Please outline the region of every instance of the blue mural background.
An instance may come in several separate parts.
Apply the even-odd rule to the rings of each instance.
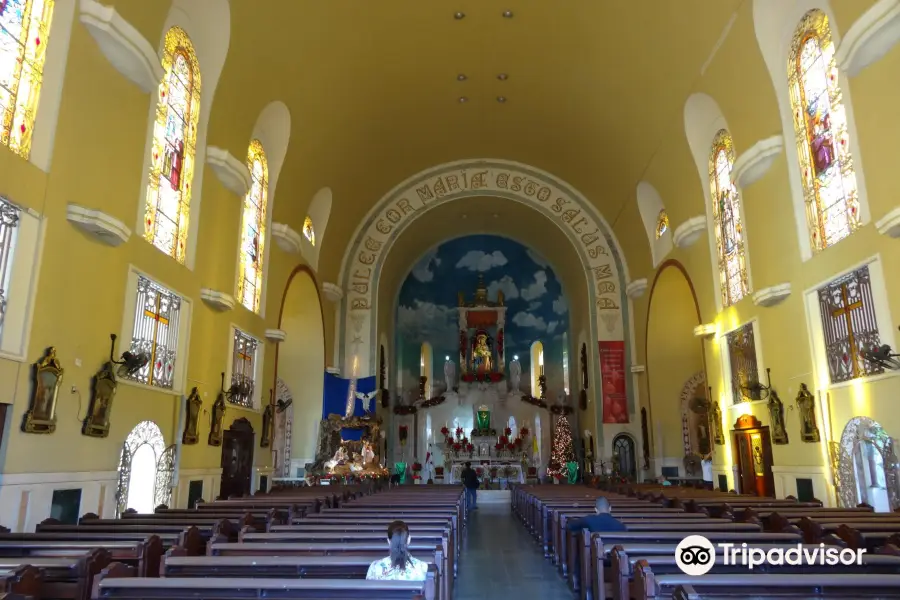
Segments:
[[[569,327],[568,303],[557,276],[544,258],[529,248],[511,239],[490,235],[471,235],[448,241],[421,257],[404,281],[399,292],[396,320],[396,354],[402,390],[417,389],[422,343],[429,342],[433,350],[433,384],[443,383],[443,367],[446,355],[457,364],[457,375],[461,372],[458,362],[458,292],[464,292],[467,301],[471,301],[481,274],[488,289],[488,299],[496,301],[498,291],[503,290],[507,312],[504,339],[507,363],[517,354],[522,367],[521,390],[530,388],[530,347],[535,340],[544,344],[545,373],[550,391],[561,391],[563,387],[563,347]]]

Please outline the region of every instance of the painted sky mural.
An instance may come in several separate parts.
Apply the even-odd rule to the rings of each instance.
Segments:
[[[508,309],[504,340],[507,360],[518,354],[522,369],[522,390],[528,389],[530,368],[529,352],[533,342],[540,340],[544,346],[545,372],[550,390],[562,390],[563,384],[562,366],[564,333],[568,332],[569,323],[568,304],[558,279],[545,259],[520,243],[503,237],[488,235],[472,235],[448,241],[423,256],[414,266],[400,289],[396,319],[398,369],[401,373],[400,386],[405,390],[416,388],[420,370],[420,352],[423,341],[430,343],[434,353],[434,378],[442,383],[445,355],[458,362],[458,321],[457,300],[460,290],[470,301],[477,286],[479,275],[483,276],[490,300],[496,300],[498,291],[503,291]]]

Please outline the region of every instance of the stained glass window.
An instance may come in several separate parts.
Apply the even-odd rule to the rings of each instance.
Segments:
[[[258,340],[235,328],[234,332],[231,381],[231,393],[228,397],[229,401],[240,406],[252,407],[255,382],[256,359],[258,344]]]
[[[832,384],[884,372],[882,368],[862,358],[859,354],[861,349],[879,346],[880,342],[871,285],[869,266],[864,266],[829,283],[818,291],[819,304],[825,341],[825,350]]]
[[[304,219],[303,230],[303,234],[310,243],[315,247],[315,234],[312,219],[308,216]]]
[[[195,149],[200,102],[200,70],[190,39],[181,27],[173,27],[166,34],[162,62],[165,73],[159,87],[159,102],[157,107],[151,152],[151,163],[145,213],[145,239],[181,263],[185,260],[190,211],[191,186],[194,169]]]
[[[0,142],[25,159],[30,155],[32,136],[41,88],[48,36],[55,0],[0,0]]]
[[[142,276],[138,276],[135,318],[130,351],[134,354],[145,354],[148,358],[148,364],[132,375],[130,379],[148,385],[169,389],[173,387],[178,339],[178,327],[181,305],[181,298],[172,292]]]
[[[838,68],[835,62],[835,51],[827,16],[818,9],[806,13],[795,32],[791,48],[788,73],[793,116],[811,244],[814,251],[819,251],[850,235],[859,225],[859,209],[857,183],[852,160],[846,112],[842,102]]]
[[[245,307],[257,313],[259,309],[262,285],[266,219],[268,174],[267,161],[262,145],[258,140],[252,140],[248,152],[248,167],[251,173],[251,187],[245,197],[241,229],[240,264],[238,287],[238,296]]]
[[[746,267],[743,231],[740,208],[740,197],[737,187],[732,183],[731,174],[735,158],[732,139],[727,130],[720,130],[713,140],[709,161],[709,176],[717,254],[717,259],[723,308],[728,307],[742,299],[749,292],[749,286]]]
[[[656,239],[660,239],[669,229],[669,220],[665,209],[661,209],[658,215],[657,220],[655,234]]]
[[[20,216],[20,209],[0,196],[0,333],[2,329],[9,293],[10,280],[12,271],[12,263]]]
[[[748,323],[725,335],[731,372],[732,402],[738,403],[748,400],[761,400],[761,391],[759,387],[759,375],[753,327],[753,323]]]

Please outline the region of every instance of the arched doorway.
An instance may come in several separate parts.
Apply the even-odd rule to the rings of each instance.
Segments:
[[[139,513],[152,513],[156,507],[162,505],[169,506],[171,502],[174,470],[175,466],[175,445],[166,447],[162,432],[156,423],[148,420],[138,423],[127,436],[121,451],[118,469],[118,485],[116,494],[117,506],[117,517],[129,509]]]
[[[842,506],[851,507],[861,503],[870,504],[877,512],[889,512],[900,507],[900,481],[898,481],[898,463],[894,448],[894,441],[884,430],[880,424],[868,417],[853,417],[845,427],[837,450],[839,456],[837,480],[838,484],[838,497]]]
[[[307,266],[301,265],[295,269],[289,278],[284,292],[278,328],[286,332],[286,339],[278,345],[276,375],[291,392],[293,401],[290,410],[289,440],[290,446],[285,450],[284,467],[291,477],[302,477],[304,464],[314,462],[320,421],[322,417],[325,369],[325,340],[322,310],[318,287],[313,274]]]
[[[637,475],[635,441],[629,434],[621,433],[613,438],[612,447],[613,466],[620,477],[624,477],[630,481],[636,481]]]
[[[250,494],[253,471],[254,431],[249,421],[245,418],[241,418],[234,421],[229,429],[224,432],[223,437],[221,459],[222,475],[220,493],[220,498],[241,497]]]

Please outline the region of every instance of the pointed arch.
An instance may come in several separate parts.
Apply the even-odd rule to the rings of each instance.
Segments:
[[[531,395],[534,397],[541,397],[539,379],[544,373],[544,347],[542,341],[538,340],[533,342],[530,348],[530,363],[531,375],[530,379],[531,385]]]
[[[152,513],[157,506],[164,504],[168,506],[171,502],[172,490],[172,480],[174,473],[174,445],[166,447],[163,435],[159,427],[155,422],[147,420],[138,423],[131,431],[126,438],[121,451],[118,472],[119,483],[116,495],[117,505],[117,517],[128,510],[144,513]]]
[[[834,48],[840,45],[840,35],[828,0],[795,0],[791,2],[774,2],[770,0],[753,0],[754,31],[775,91],[782,123],[790,186],[801,257],[804,261],[868,222],[870,218],[861,152],[856,133],[851,94],[848,81],[841,78],[833,59]],[[803,57],[803,48],[821,58],[827,75],[824,85],[821,77],[816,78],[824,95],[821,102],[804,102],[806,78],[792,76]],[[839,196],[837,205],[816,192],[823,184]],[[852,172],[855,182],[855,194],[848,194],[843,175]],[[804,104],[814,109],[814,114],[795,114],[794,105],[802,109]],[[840,218],[841,209],[847,211],[855,207],[856,215],[846,213]],[[819,172],[814,160],[817,152],[822,152],[819,159]],[[821,219],[836,216],[835,220],[826,225]],[[841,183],[838,187],[831,177],[838,174]],[[821,161],[833,150],[832,160]],[[826,25],[830,40],[822,37]],[[795,79],[802,86],[791,89]],[[807,133],[809,127],[815,133],[811,139]],[[814,45],[804,46],[806,41],[812,41]],[[815,244],[812,232],[817,232]],[[804,174],[803,165],[810,169]],[[817,151],[811,151],[814,143]]]
[[[709,156],[709,181],[716,247],[716,253],[721,300],[723,308],[733,305],[742,299],[750,291],[745,259],[745,247],[739,188],[732,182],[732,173],[735,157],[733,143],[730,133],[724,129],[720,129],[713,139]]]
[[[332,189],[325,187],[316,192],[310,204],[308,214],[304,221],[303,232],[305,239],[309,242],[308,246],[304,245],[303,250],[305,258],[317,269],[318,259],[325,236],[332,206]]]
[[[669,224],[668,216],[661,198],[658,192],[653,185],[646,181],[642,181],[637,184],[636,194],[639,211],[648,239],[654,268],[665,258],[672,249],[673,245],[672,234]]]
[[[432,398],[433,382],[433,350],[432,345],[428,342],[422,342],[420,350],[420,375],[427,378],[424,391],[426,400]]]
[[[268,191],[269,180],[268,165],[264,148],[259,140],[253,139],[249,145],[247,162],[251,177],[251,185],[244,199],[241,226],[240,253],[237,296],[244,307],[254,312],[259,312],[264,271],[264,260],[266,245]]]

